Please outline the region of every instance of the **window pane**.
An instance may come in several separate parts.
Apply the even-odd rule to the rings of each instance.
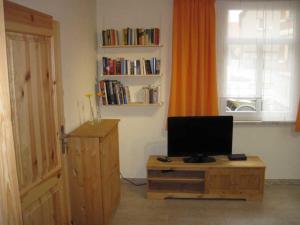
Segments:
[[[264,46],[264,68],[263,91],[263,111],[288,111],[290,108],[290,100],[292,72],[290,48],[288,44],[279,44],[275,45],[268,45]]]
[[[226,102],[226,112],[255,112],[257,111],[256,107],[257,103],[257,100],[253,99],[228,99]]]
[[[291,11],[282,9],[284,10],[229,10],[228,19],[228,37],[231,38],[261,39],[264,38],[293,38],[294,32],[294,28],[293,15]]]
[[[236,97],[256,97],[256,78],[257,56],[257,47],[254,45],[240,45],[230,44],[228,51],[227,74],[227,85],[226,92],[227,96]]]

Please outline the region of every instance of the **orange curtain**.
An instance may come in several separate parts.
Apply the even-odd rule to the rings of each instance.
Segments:
[[[299,131],[300,133],[300,101],[299,99],[298,109],[298,113],[296,121],[296,131]]]
[[[173,32],[172,73],[171,88],[169,106],[169,116],[180,116],[213,115],[218,115],[217,81],[216,80],[216,44],[215,37],[216,33],[215,22],[215,0],[174,0],[173,9]]]

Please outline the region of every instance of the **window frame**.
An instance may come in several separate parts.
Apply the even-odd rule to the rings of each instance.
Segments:
[[[225,17],[224,23],[226,23],[226,28],[223,43],[224,59],[221,66],[222,70],[222,78],[219,80],[222,82],[227,82],[228,72],[228,50],[230,45],[249,45],[253,44],[257,47],[256,54],[257,58],[256,73],[256,97],[242,98],[234,96],[220,96],[219,101],[220,115],[233,115],[235,121],[259,121],[263,122],[267,121],[276,122],[291,122],[292,120],[285,119],[285,116],[277,116],[281,119],[276,119],[276,114],[280,115],[283,114],[290,115],[291,111],[278,112],[272,111],[263,111],[263,102],[262,97],[263,87],[264,63],[265,59],[264,54],[264,50],[268,44],[264,40],[263,38],[230,38],[227,36],[228,30],[228,26],[229,10],[237,10],[241,8],[234,4],[229,4],[227,7],[223,8]],[[256,99],[256,112],[230,112],[226,111],[226,106],[227,100],[232,98],[237,99],[249,99],[247,100]],[[295,63],[296,59],[295,55],[293,55],[296,43],[296,39],[288,37],[287,38],[283,37],[284,38],[272,38],[272,46],[277,44],[282,45],[287,45],[289,49],[293,49],[293,51],[289,51],[289,55]],[[292,84],[299,79],[293,76],[289,82]],[[272,7],[268,8],[263,8],[263,10],[278,10],[281,8],[275,8]],[[294,97],[290,97],[288,101],[291,106],[294,102]],[[299,84],[296,91],[299,93],[300,86]],[[295,68],[291,68],[291,72],[294,73]],[[266,114],[271,114],[270,118],[267,118]]]

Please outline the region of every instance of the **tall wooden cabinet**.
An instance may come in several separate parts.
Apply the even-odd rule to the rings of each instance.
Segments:
[[[120,201],[120,180],[119,157],[118,128],[118,124],[119,120],[101,120],[101,122],[94,123],[88,122],[79,127],[68,135],[67,144],[67,158],[68,164],[69,186],[71,205],[71,219],[73,225],[107,225],[110,223],[112,216]]]

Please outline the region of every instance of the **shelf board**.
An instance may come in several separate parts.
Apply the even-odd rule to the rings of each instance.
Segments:
[[[150,103],[130,103],[126,104],[114,105],[102,105],[99,107],[113,107],[128,106],[162,106],[163,104],[163,102],[159,102],[161,103],[148,104]]]
[[[103,45],[100,47],[105,48],[154,48],[163,47],[163,45]]]
[[[194,197],[198,197],[199,195],[203,195],[205,194],[204,191],[200,190],[199,191],[189,190],[179,190],[173,189],[165,190],[153,188],[149,188],[148,191],[148,193],[152,193],[154,194],[158,193],[161,194],[174,195],[174,197],[179,196]],[[190,196],[193,195],[195,196]]]
[[[174,177],[148,177],[149,182],[150,181],[154,181],[169,182],[178,182],[195,183],[200,183],[204,182],[204,179],[202,178],[194,178],[190,177],[192,178]]]
[[[158,74],[156,75],[152,74],[144,75],[145,74],[137,75],[138,74],[134,75],[129,75],[125,74],[123,75],[100,75],[101,79],[102,78],[108,77],[107,78],[119,77],[117,78],[122,77],[126,78],[133,77],[135,78],[140,77],[150,77],[148,78],[152,77],[150,78],[155,77],[162,77],[162,74]]]

